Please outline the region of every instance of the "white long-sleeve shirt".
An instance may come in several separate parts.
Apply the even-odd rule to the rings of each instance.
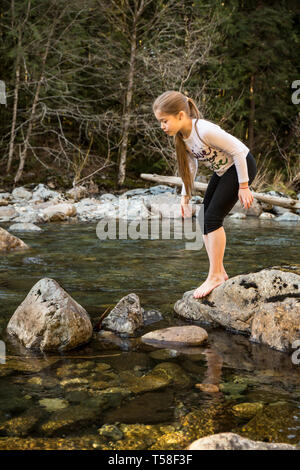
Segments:
[[[198,119],[197,124],[198,133],[203,142],[199,139],[195,128],[196,118],[192,118],[192,130],[190,135],[187,139],[183,139],[188,149],[192,152],[188,154],[189,164],[194,180],[198,169],[198,160],[215,172],[220,177],[235,163],[238,176],[239,183],[241,183],[249,181],[248,171],[246,157],[249,151],[248,147],[238,139],[224,130],[218,125],[207,120],[202,119]],[[183,182],[182,187],[181,195],[186,195],[186,190]]]

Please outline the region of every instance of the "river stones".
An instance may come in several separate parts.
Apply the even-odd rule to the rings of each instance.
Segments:
[[[136,294],[130,293],[121,299],[117,304],[111,311],[107,317],[102,321],[102,326],[117,333],[132,334],[144,324],[143,320],[143,316],[139,298]]]
[[[242,437],[234,433],[229,432],[225,433],[221,433],[204,437],[195,441],[187,447],[187,450],[282,450],[298,450],[295,446],[287,444],[281,443],[268,443],[259,441],[255,441]]]
[[[219,392],[219,388],[218,386],[214,384],[204,383],[198,383],[200,384],[195,384],[195,387],[206,393],[217,393]]]
[[[56,191],[54,191],[50,189],[45,185],[41,183],[40,183],[33,189],[32,198],[34,200],[38,200],[47,201],[51,199],[57,198],[61,198],[62,197],[60,193]]]
[[[55,280],[48,278],[44,278],[37,282],[32,288],[27,296],[14,313],[7,326],[7,332],[11,335],[16,336],[26,348],[39,349],[43,351],[58,350],[68,350],[76,347],[81,344],[88,342],[92,335],[92,326],[88,315],[84,308],[75,301]]]
[[[42,412],[39,408],[35,407],[31,407],[31,408],[27,410],[23,413],[18,416],[13,417],[5,421],[0,424],[0,436],[12,436],[21,437],[29,435],[31,431],[42,417]]]
[[[55,221],[64,220],[68,218],[76,215],[76,208],[73,204],[65,203],[59,203],[61,204],[56,204],[42,209],[42,214],[44,218],[44,220],[51,221]]]
[[[45,398],[39,400],[39,404],[43,407],[45,407],[47,411],[52,412],[57,411],[65,408],[70,405],[69,404],[66,400],[59,398]]]
[[[300,276],[294,272],[282,271],[278,269],[268,268],[257,272],[239,275],[227,280],[203,298],[197,299],[193,297],[194,291],[185,292],[182,299],[178,300],[174,307],[175,312],[179,315],[190,320],[201,321],[212,326],[222,326],[228,329],[245,333],[249,335],[252,341],[261,343],[282,351],[291,351],[293,342],[300,337],[300,311]]]
[[[240,403],[232,407],[232,413],[237,417],[244,419],[250,419],[252,418],[259,412],[263,409],[263,403],[259,402],[248,403],[246,402],[244,403]]]
[[[17,216],[18,216],[18,212],[16,210],[13,206],[1,206],[0,209],[0,221],[2,222],[6,222],[12,219]]]
[[[27,244],[22,241],[22,240],[15,236],[10,234],[9,232],[2,228],[0,228],[0,252],[11,251],[17,250],[28,249],[29,248]]]
[[[77,186],[73,188],[72,188],[66,192],[66,196],[67,198],[71,198],[77,201],[83,198],[88,196],[89,192],[87,188],[83,186]]]
[[[42,230],[41,228],[32,223],[22,222],[24,223],[18,223],[12,224],[9,228],[9,230],[16,231],[34,231],[41,232]]]
[[[298,429],[297,427],[299,419],[299,411],[295,408],[291,402],[281,400],[264,406],[262,410],[258,411],[251,420],[246,423],[239,431],[246,438],[272,442],[288,441],[292,444],[298,445],[299,439]]]
[[[206,331],[202,328],[195,325],[183,325],[185,326],[171,327],[152,331],[142,336],[141,339],[143,342],[153,344],[158,343],[160,344],[165,343],[179,343],[188,346],[196,346],[201,344],[207,339],[208,335]]]
[[[21,199],[30,200],[32,197],[32,193],[23,187],[18,187],[13,190],[11,194],[14,199]]]

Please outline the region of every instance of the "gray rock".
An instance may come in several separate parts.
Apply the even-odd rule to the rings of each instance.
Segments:
[[[129,190],[122,194],[123,197],[129,197],[139,195],[137,196],[149,194],[149,191],[147,189],[141,188],[136,188],[138,189]]]
[[[139,219],[149,219],[150,215],[149,211],[143,199],[139,198],[138,199],[126,198],[120,197],[117,205],[113,212],[108,214],[109,217],[116,217],[120,219],[136,220]]]
[[[149,212],[152,216],[156,216],[160,218],[170,218],[174,219],[178,218],[180,219],[182,218],[180,201],[180,197],[174,194],[168,192],[165,194],[152,196],[148,196],[144,197],[145,206],[146,206]]]
[[[275,215],[269,212],[262,212],[264,213],[260,214],[259,218],[262,219],[272,219],[276,217]]]
[[[105,193],[101,195],[99,199],[105,201],[117,201],[118,198],[113,194],[109,193]]]
[[[300,321],[300,310],[299,306],[300,288],[300,275],[275,269],[265,269],[258,272],[236,276],[226,281],[217,287],[203,299],[195,299],[193,295],[194,291],[184,293],[183,298],[177,301],[174,307],[175,312],[183,317],[215,326],[221,325],[226,328],[251,335],[252,340],[282,351],[289,351],[293,342],[300,337],[296,326]]]
[[[226,433],[221,433],[204,437],[195,441],[187,447],[187,450],[298,450],[296,446],[291,445],[283,443],[268,443],[259,441],[255,441],[242,437],[234,433],[228,432]]]
[[[283,197],[288,198],[288,196],[282,192],[273,190],[265,192],[261,193],[264,194],[276,197]]]
[[[31,224],[44,223],[45,221],[43,216],[39,214],[39,212],[32,211],[28,211],[23,213],[18,216],[13,218],[12,221],[15,223],[22,223],[26,224],[27,223]]]
[[[72,188],[66,192],[66,197],[74,199],[76,201],[78,201],[83,198],[88,196],[89,192],[87,188],[83,186],[77,186],[73,188]]]
[[[300,220],[300,216],[291,212],[287,211],[284,212],[284,213],[277,217],[276,216],[276,221],[280,221],[299,222]]]
[[[0,228],[0,252],[27,249],[29,248],[27,244],[26,244],[20,239],[10,234],[9,232],[2,228]]]
[[[11,220],[15,217],[18,216],[18,212],[16,211],[14,207],[10,206],[9,207],[1,206],[0,209],[0,221],[5,222]]]
[[[51,190],[47,186],[43,184],[38,184],[34,189],[32,195],[32,199],[35,200],[41,200],[46,201],[54,198],[63,199],[61,194],[59,192]]]
[[[239,200],[238,200],[229,213],[230,214],[235,213],[239,213],[244,214],[247,216],[251,216],[258,217],[262,212],[262,208],[259,202],[255,199],[254,199],[249,209],[245,209],[241,204]]]
[[[11,199],[11,193],[7,192],[0,192],[0,199]]]
[[[138,329],[143,326],[143,317],[139,298],[135,293],[131,293],[121,299],[117,304],[111,311],[107,317],[102,321],[102,326],[107,328],[118,333],[132,334]]]
[[[115,211],[114,205],[109,201],[103,201],[92,198],[85,198],[79,202],[74,204],[78,216],[80,220],[95,220],[104,218],[109,216],[110,212]]]
[[[7,327],[7,332],[11,335],[16,336],[26,348],[37,348],[43,351],[56,350],[68,350],[89,341],[92,335],[92,326],[87,312],[65,291],[59,285],[55,280],[48,278],[44,278],[37,282],[32,288],[24,300],[16,310],[10,320]]]
[[[64,220],[68,218],[76,215],[76,208],[73,204],[67,203],[60,203],[62,204],[58,204],[44,208],[41,212],[44,219],[44,220],[51,221],[55,221]]]
[[[23,187],[17,187],[19,188],[15,188],[12,192],[12,197],[15,199],[21,199],[30,200],[32,197],[32,193]]]
[[[41,231],[43,230],[39,227],[31,223],[14,223],[16,224],[12,224],[9,228],[9,230],[18,231]]]

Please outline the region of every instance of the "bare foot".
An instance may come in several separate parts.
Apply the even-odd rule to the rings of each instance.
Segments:
[[[228,278],[227,273],[226,275],[222,274],[221,276],[208,278],[205,281],[201,286],[196,289],[193,295],[194,298],[200,298],[205,296],[209,294],[213,289],[221,284],[227,280]]]

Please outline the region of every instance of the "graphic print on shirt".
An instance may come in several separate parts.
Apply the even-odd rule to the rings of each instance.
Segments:
[[[207,151],[204,149],[196,151],[193,146],[191,149],[192,152],[195,157],[202,162],[209,162],[213,171],[218,170],[219,170],[221,166],[226,164],[228,162],[228,158],[226,157],[225,156],[225,160],[221,160],[218,162],[215,161],[218,155],[217,151],[212,149],[212,148],[208,146],[206,147],[210,150]]]

